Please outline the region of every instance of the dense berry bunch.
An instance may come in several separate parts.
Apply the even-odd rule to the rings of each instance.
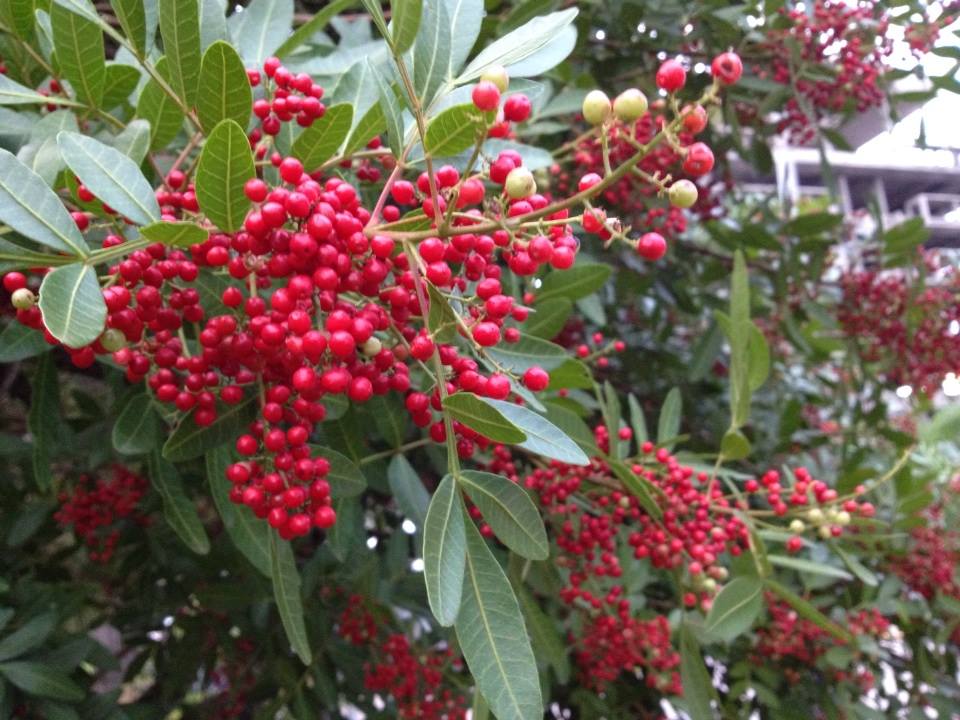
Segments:
[[[761,665],[772,662],[782,669],[784,677],[792,684],[800,682],[804,672],[817,672],[817,663],[830,649],[847,645],[813,621],[803,618],[789,605],[768,596],[767,607],[770,617],[766,626],[758,628],[756,632],[756,644],[753,651],[755,662]],[[873,607],[848,614],[842,625],[853,635],[880,639],[889,633],[890,622]],[[851,682],[861,693],[870,690],[874,684],[874,673],[864,665],[851,662],[849,669],[827,669],[835,682]]]
[[[882,103],[884,95],[881,83],[887,67],[886,61],[892,50],[892,41],[887,32],[889,20],[876,1],[849,3],[838,0],[815,0],[810,8],[781,8],[784,23],[770,25],[766,41],[772,65],[755,67],[756,75],[793,87],[794,91],[787,100],[778,123],[778,130],[789,134],[793,142],[804,143],[814,138],[816,125],[822,114],[831,115],[848,109],[860,112]]]
[[[845,334],[856,342],[865,361],[876,364],[882,380],[894,386],[908,385],[929,395],[936,394],[946,374],[960,372],[960,276],[950,268],[939,272],[943,277],[935,284],[930,284],[918,293],[913,282],[904,272],[896,270],[884,271],[868,270],[851,272],[842,277],[843,299],[838,308],[838,319]],[[927,257],[928,270],[938,272],[936,259]]]
[[[939,592],[960,601],[960,581],[956,572],[960,564],[960,532],[941,527],[942,519],[935,507],[926,517],[930,524],[911,529],[908,551],[904,556],[893,559],[893,568],[910,590],[919,593],[929,600],[934,599]]]
[[[89,558],[94,562],[107,563],[113,555],[125,521],[131,521],[143,526],[149,519],[137,508],[148,487],[147,480],[122,466],[115,464],[108,474],[93,476],[83,473],[71,490],[61,492],[58,498],[61,506],[53,516],[61,527],[70,527],[88,549]]]
[[[339,635],[354,646],[369,647],[373,658],[364,665],[364,685],[369,691],[390,696],[396,705],[396,717],[408,720],[420,719],[433,720],[464,720],[469,704],[467,699],[444,677],[445,673],[460,673],[464,670],[463,662],[446,647],[415,648],[405,634],[399,633],[379,633],[379,627],[362,596],[352,596],[340,617],[338,628]]]

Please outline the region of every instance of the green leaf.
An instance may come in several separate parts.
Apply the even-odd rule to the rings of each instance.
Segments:
[[[388,145],[398,159],[403,153],[405,141],[404,126],[402,111],[398,98],[389,79],[372,65],[370,64],[369,71],[377,83],[380,99],[380,105],[386,124]]]
[[[288,542],[281,540],[275,532],[270,532],[271,569],[275,599],[286,635],[294,651],[305,665],[311,665],[312,655],[304,621],[304,614],[301,593],[301,582],[291,546]]]
[[[558,297],[564,297],[570,300],[577,300],[590,295],[603,287],[610,275],[612,269],[609,265],[593,263],[578,263],[569,270],[561,271],[553,271],[545,277],[537,294],[537,303],[542,302],[549,298]]]
[[[0,662],[15,658],[42,644],[51,635],[58,623],[58,619],[55,613],[47,613],[37,616],[25,623],[21,628],[5,637],[0,643]]]
[[[715,691],[713,687],[711,678],[705,666],[698,643],[688,626],[684,624],[680,630],[680,652],[681,656],[680,671],[683,689],[684,704],[691,718],[698,720],[708,720],[715,717],[710,701],[715,697]]]
[[[3,74],[0,74],[0,106],[4,106],[38,104],[48,104],[52,98],[45,96],[32,89],[22,85],[14,81]]]
[[[862,582],[866,585],[871,587],[875,587],[879,585],[879,580],[876,574],[863,564],[856,556],[844,551],[837,545],[833,545],[832,549],[841,559],[850,571]]]
[[[227,119],[220,122],[208,137],[201,153],[196,175],[196,196],[201,210],[224,232],[235,232],[241,228],[251,203],[244,193],[244,186],[247,180],[255,177],[255,167],[253,155],[245,132],[235,121]]]
[[[366,489],[367,482],[359,467],[351,460],[342,454],[328,447],[316,446],[310,446],[314,451],[327,459],[331,465],[327,478],[331,486],[331,494],[334,499],[358,496]]]
[[[336,515],[336,522],[327,533],[327,543],[331,553],[339,562],[346,562],[357,548],[362,546],[365,538],[365,533],[363,525],[363,512],[359,500],[355,498],[342,498],[334,502],[334,508]]]
[[[657,445],[662,446],[668,446],[668,441],[676,438],[679,433],[682,410],[682,396],[679,388],[674,387],[668,393],[661,407],[658,418]]]
[[[421,20],[423,5],[422,0],[390,0],[392,15],[390,31],[393,48],[396,54],[403,54],[411,47],[417,35]]]
[[[592,456],[598,456],[602,454],[597,446],[594,434],[583,420],[571,409],[549,401],[546,405],[546,418],[577,443],[587,453]]]
[[[148,40],[153,41],[147,35],[147,20],[143,0],[110,0],[110,4],[123,30],[125,36],[142,55],[146,56],[149,50]]]
[[[173,99],[169,97],[155,80],[150,79],[142,90],[137,103],[136,115],[149,122],[151,135],[150,148],[156,150],[166,147],[176,136],[184,121],[181,110]],[[169,84],[170,80],[169,64],[166,57],[160,57],[155,65],[156,73]]]
[[[234,460],[230,448],[224,445],[206,452],[205,465],[207,479],[212,497],[227,533],[238,550],[266,577],[272,577],[270,535],[274,532],[265,521],[257,518],[250,510],[231,501],[229,496],[231,484],[225,474],[227,468]]]
[[[346,138],[352,125],[354,109],[350,104],[341,103],[327,108],[325,114],[302,132],[293,144],[292,154],[303,162],[306,171],[311,172],[317,169],[325,162],[334,156]]]
[[[113,62],[107,64],[101,110],[110,110],[126,102],[136,88],[141,78],[139,70],[131,66]]]
[[[602,388],[602,415],[609,434],[609,455],[617,459],[625,457],[627,443],[620,439],[618,433],[622,422],[620,402],[615,389],[609,381],[605,381]]]
[[[457,637],[468,666],[480,692],[498,720],[540,720],[544,713],[536,663],[519,604],[506,576],[472,522],[468,522],[466,540],[466,567],[463,585],[463,601],[456,624]]]
[[[538,366],[549,371],[554,369],[565,363],[569,358],[566,350],[560,346],[541,338],[522,334],[517,342],[509,343],[502,343],[494,347],[486,348],[485,353],[500,366],[504,369],[517,374],[521,374],[531,367]]]
[[[645,477],[637,474],[625,463],[619,460],[609,460],[610,468],[630,493],[636,497],[646,512],[652,517],[658,520],[663,517],[663,512],[653,495],[658,494],[662,495],[662,491]]]
[[[236,46],[240,50],[246,65],[259,67],[267,57],[271,56],[291,31],[294,13],[294,0],[254,0],[241,11],[235,13],[228,19],[228,25]]]
[[[884,253],[888,255],[904,254],[913,251],[930,237],[930,232],[925,228],[923,218],[912,218],[887,230],[883,236]]]
[[[545,528],[539,512],[527,493],[517,484],[500,475],[478,471],[464,470],[458,478],[473,502],[481,511],[484,521],[489,524],[498,540],[519,555],[531,560],[544,560],[548,558],[550,551]]]
[[[193,501],[185,493],[182,482],[175,467],[157,452],[152,452],[149,457],[149,474],[152,485],[162,497],[165,518],[167,522],[184,544],[194,552],[201,555],[209,553],[210,543]]]
[[[195,104],[202,59],[201,51],[199,5],[198,0],[158,0],[159,14],[159,25],[169,69],[171,87],[187,106],[191,107]]]
[[[10,321],[0,334],[0,363],[14,363],[41,354],[52,347],[45,340],[43,333],[28,327],[16,321]]]
[[[50,449],[56,445],[59,428],[60,404],[58,377],[52,354],[48,353],[41,357],[31,381],[31,402],[28,417],[28,429],[33,437],[32,466],[35,481],[40,491],[47,491],[52,485],[52,477],[50,465]]]
[[[217,41],[229,41],[230,35],[227,29],[226,14],[226,0],[200,0],[200,24],[201,50],[204,52]]]
[[[436,341],[442,343],[451,343],[457,338],[457,315],[452,308],[446,297],[430,283],[425,282],[429,298],[429,306],[427,318],[427,328]]]
[[[457,392],[445,398],[443,402],[443,408],[455,419],[496,443],[517,444],[526,440],[526,435],[508,420],[496,409],[492,407],[476,395],[468,392]]]
[[[931,420],[920,427],[918,435],[923,442],[932,443],[947,441],[957,442],[960,437],[960,404],[950,404],[938,410]]]
[[[573,304],[570,299],[563,297],[556,297],[545,300],[539,300],[534,307],[534,311],[524,325],[524,330],[528,335],[546,339],[554,338],[561,332],[572,312]]]
[[[77,263],[56,268],[45,275],[40,288],[39,304],[44,324],[52,335],[69,347],[80,348],[97,340],[104,330],[107,312],[95,268]]]
[[[429,107],[437,92],[447,79],[453,44],[450,15],[446,2],[428,2],[423,11],[420,25],[413,48],[413,84],[423,107]]]
[[[6,150],[0,149],[0,220],[22,235],[50,248],[85,258],[89,253],[83,237],[72,218],[57,196],[38,175],[27,168]]]
[[[32,0],[1,0],[0,5],[0,20],[11,30],[12,34],[27,42],[32,41],[34,34],[34,25],[35,21],[33,4]]]
[[[382,438],[394,448],[398,448],[403,444],[409,425],[409,417],[398,394],[389,394],[382,396],[375,395],[368,402],[366,407],[376,426]]]
[[[775,566],[791,569],[798,572],[849,580],[853,580],[853,575],[841,568],[823,563],[810,561],[800,558],[775,555],[768,555],[768,559],[771,564]]]
[[[160,210],[152,187],[141,172],[137,164],[125,154],[94,139],[74,132],[64,131],[57,135],[58,146],[65,162],[82,183],[99,199],[125,217],[140,225],[160,221]]]
[[[275,51],[274,55],[282,59],[306,43],[326,26],[330,21],[344,10],[359,3],[358,0],[337,0],[327,5],[289,36]]]
[[[833,229],[843,222],[843,216],[822,212],[814,212],[800,215],[784,224],[781,228],[781,233],[802,238],[812,236]]]
[[[751,444],[745,435],[739,430],[735,428],[730,428],[725,433],[721,441],[721,455],[726,460],[737,460],[745,458],[749,455],[751,448]]]
[[[577,8],[570,8],[565,10],[534,18],[515,30],[499,38],[490,44],[474,58],[457,79],[455,84],[463,84],[479,78],[488,68],[497,65],[508,66],[530,57],[550,44],[566,26],[572,23],[578,13]]]
[[[29,695],[37,696],[73,702],[81,701],[85,695],[84,690],[65,674],[53,669],[42,663],[38,662],[17,661],[0,664],[0,674],[11,683]]]
[[[736,251],[734,258],[734,265],[731,282],[729,317],[728,322],[722,322],[723,316],[718,313],[717,317],[728,336],[731,350],[730,379],[731,426],[737,429],[748,421],[750,407],[749,346],[750,338],[750,297],[746,263],[742,251]]]
[[[444,71],[447,77],[454,77],[461,68],[473,49],[480,32],[485,13],[483,0],[443,0],[447,13],[447,18],[450,29],[450,35],[458,41],[452,45],[449,55],[448,68]]]
[[[814,623],[828,632],[835,637],[847,643],[855,643],[855,637],[847,630],[831,620],[810,603],[773,579],[768,578],[764,580],[766,589],[772,592],[792,607],[802,617]]]
[[[649,439],[649,435],[643,410],[637,398],[631,393],[628,397],[628,405],[630,412],[631,424],[634,434],[634,439],[637,444],[638,448]]]
[[[351,155],[365,148],[370,141],[381,134],[386,128],[386,122],[380,102],[375,101],[357,121],[342,150],[342,155]],[[364,67],[370,64],[365,61]],[[357,115],[356,108],[353,115]],[[363,75],[366,76],[366,70]]]
[[[561,684],[566,684],[569,680],[571,673],[570,659],[560,628],[539,606],[535,598],[524,586],[516,584],[514,586],[522,613],[538,660],[548,662],[555,672],[558,680]]]
[[[763,608],[763,583],[760,578],[747,576],[738,577],[727,583],[715,598],[706,619],[705,630],[712,635],[728,642],[749,630]]]
[[[588,466],[589,459],[580,447],[547,419],[528,409],[508,402],[484,398],[483,401],[495,408],[509,421],[527,435],[527,439],[518,445],[538,455],[574,465]]]
[[[423,533],[428,509],[431,499],[419,475],[407,459],[401,454],[397,454],[392,458],[387,471],[388,482],[393,495],[404,514],[416,525],[418,532]]]
[[[154,242],[159,242],[170,247],[185,248],[205,242],[209,236],[208,231],[191,222],[185,221],[161,221],[139,228],[142,236]]]
[[[235,120],[242,129],[247,126],[251,112],[252,92],[243,62],[232,46],[223,41],[216,41],[208,47],[203,56],[199,78],[199,91],[197,99],[197,114],[203,128],[207,133],[211,132],[220,121],[228,119]]]
[[[180,462],[200,457],[210,450],[235,439],[237,435],[244,431],[256,412],[253,397],[236,405],[219,408],[217,418],[209,426],[197,426],[193,421],[192,413],[183,419],[166,441],[162,450],[163,457],[172,462]]]
[[[751,322],[749,327],[748,348],[748,384],[751,394],[763,386],[769,376],[771,364],[770,351],[766,338],[755,323]]]
[[[70,83],[79,99],[93,106],[99,106],[102,101],[106,77],[105,49],[102,30],[97,23],[77,12],[73,3],[54,0],[49,7],[54,46],[59,67],[63,75]],[[74,0],[74,2],[87,5],[86,0]]]
[[[481,114],[472,103],[452,106],[446,109],[430,121],[425,136],[426,151],[433,157],[448,157],[453,156],[473,147],[482,136]]]
[[[702,333],[693,350],[693,354],[688,366],[688,377],[691,382],[696,382],[702,380],[712,368],[715,359],[721,351],[723,343],[723,333],[718,323],[712,322],[706,333]]]
[[[136,455],[145,454],[156,449],[160,436],[160,418],[154,409],[152,399],[145,391],[132,396],[126,404],[114,424],[112,432],[112,443],[115,450],[124,455]]]
[[[424,525],[423,542],[424,575],[429,605],[438,622],[443,626],[453,625],[458,616],[463,592],[466,557],[465,525],[458,488],[453,476],[447,474],[437,488],[430,502]]]

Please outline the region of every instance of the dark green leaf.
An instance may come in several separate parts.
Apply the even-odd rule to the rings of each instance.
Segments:
[[[569,270],[559,271],[553,271],[545,277],[537,294],[537,302],[540,303],[549,298],[558,297],[564,297],[570,300],[576,300],[590,295],[603,287],[610,275],[612,269],[609,265],[590,263],[578,263]]]
[[[277,532],[270,532],[271,569],[275,599],[287,638],[295,653],[306,666],[312,663],[312,655],[304,621],[304,614],[301,593],[301,582],[290,543],[279,539]]]
[[[93,106],[98,106],[102,101],[106,77],[105,49],[102,30],[97,23],[75,11],[72,3],[55,0],[50,5],[50,15],[53,38],[58,64],[63,75],[70,83],[79,98]],[[75,3],[87,4],[86,0],[74,0]],[[92,8],[88,8],[88,12],[94,12]]]
[[[430,121],[426,131],[425,142],[426,151],[433,157],[448,157],[453,156],[473,147],[478,140],[482,138],[481,113],[473,103],[452,106],[446,109]]]
[[[565,325],[573,309],[573,305],[570,299],[561,296],[538,301],[534,307],[534,311],[524,325],[525,332],[529,335],[546,339],[550,339],[558,335]]]
[[[436,489],[426,515],[423,534],[423,550],[424,574],[430,608],[439,623],[444,626],[451,626],[457,619],[464,587],[466,551],[465,525],[457,483],[451,475],[447,475]]]
[[[255,175],[255,166],[252,152],[245,131],[233,120],[224,120],[217,125],[207,139],[201,154],[196,175],[196,196],[201,209],[222,231],[235,232],[241,228],[251,203],[244,193],[244,184]]]
[[[111,0],[110,4],[127,38],[140,53],[145,56],[148,52],[147,21],[143,0]]]
[[[751,393],[763,386],[769,376],[771,363],[770,350],[766,338],[755,323],[751,322],[749,327],[748,344],[748,386]]]
[[[442,343],[451,343],[457,338],[457,316],[447,299],[431,283],[427,282],[426,287],[428,292],[429,304],[427,319],[427,327],[435,341]]]
[[[705,666],[698,643],[688,627],[684,624],[680,630],[680,652],[681,656],[680,669],[683,691],[684,704],[690,715],[695,720],[709,720],[715,717],[710,701],[715,697],[715,691],[713,687],[711,678]]]
[[[431,498],[418,474],[407,459],[401,454],[397,454],[391,459],[387,473],[390,490],[404,514],[415,524],[421,534],[425,525],[427,513]]]
[[[309,172],[315,171],[335,154],[346,138],[352,125],[354,108],[347,104],[338,104],[327,108],[325,114],[302,132],[293,144],[292,154],[303,162],[305,169]]]
[[[58,623],[57,615],[51,613],[45,613],[31,619],[16,631],[5,637],[0,643],[0,662],[9,660],[20,656],[43,643],[55,629]]]
[[[39,304],[44,324],[51,334],[67,346],[78,348],[90,344],[98,338],[104,330],[107,311],[96,273],[93,267],[76,263],[56,268],[45,275],[40,288]]]
[[[330,464],[330,469],[327,478],[331,486],[331,494],[334,499],[352,497],[361,494],[366,488],[366,479],[358,466],[350,459],[344,455],[328,447],[311,446],[314,451],[321,456],[327,458]]]
[[[48,353],[41,357],[31,382],[31,403],[28,416],[28,428],[33,437],[32,464],[35,480],[39,489],[46,492],[53,484],[50,463],[51,449],[56,446],[59,429],[60,403],[58,377],[52,354]]]
[[[209,236],[208,231],[191,222],[185,221],[160,221],[140,228],[141,235],[152,241],[161,243],[170,247],[185,248],[205,242]]]
[[[112,436],[113,448],[123,455],[134,455],[145,454],[157,448],[160,437],[160,419],[155,410],[150,395],[146,393],[138,393],[130,398],[119,415],[113,427]]]
[[[50,349],[50,345],[46,341],[42,332],[26,326],[16,321],[10,321],[0,334],[0,363],[12,363],[38,355]]]
[[[169,63],[170,85],[187,106],[191,107],[195,104],[202,59],[200,33],[199,0],[158,0],[159,14],[159,24],[165,55]]]
[[[149,122],[151,139],[150,148],[155,150],[165,147],[175,138],[183,123],[184,119],[180,109],[174,100],[166,94],[159,83],[151,78],[144,87],[138,99],[136,111],[137,116]],[[166,57],[160,57],[155,65],[156,73],[169,84],[170,78],[169,64]]]
[[[661,407],[658,418],[657,444],[664,447],[679,434],[682,409],[682,397],[679,388],[672,388],[668,393]]]
[[[646,478],[633,472],[623,461],[609,461],[611,469],[627,490],[636,497],[646,512],[655,519],[662,519],[663,512],[653,495],[663,492]]]
[[[498,720],[540,720],[544,714],[536,662],[518,602],[509,581],[472,522],[468,522],[466,540],[466,566],[463,584],[463,599],[456,625],[457,637],[465,659],[480,691]]]
[[[727,583],[715,598],[706,619],[705,630],[712,635],[726,641],[732,640],[750,629],[763,608],[763,581],[758,577],[741,576]]]
[[[923,218],[912,218],[886,231],[883,236],[884,252],[889,255],[903,254],[914,250],[928,239],[930,235],[929,231],[925,228]]]
[[[751,444],[745,435],[739,429],[731,428],[726,431],[721,442],[721,455],[726,460],[737,460],[745,458],[749,455],[751,448]]]
[[[57,135],[58,146],[65,162],[82,183],[99,199],[125,217],[140,225],[160,221],[160,210],[152,187],[141,172],[137,164],[125,154],[90,137],[65,130]]]
[[[501,443],[514,444],[520,443],[526,440],[526,435],[502,415],[499,411],[480,399],[477,395],[466,392],[457,392],[447,397],[443,402],[443,406],[453,418],[493,441]]]
[[[30,695],[75,702],[83,699],[85,694],[82,688],[78,685],[65,674],[50,668],[42,663],[36,662],[19,661],[0,664],[0,674],[11,683]]]
[[[238,434],[242,433],[255,415],[255,406],[252,398],[235,405],[219,408],[217,418],[209,426],[199,426],[194,423],[192,414],[184,418],[167,440],[162,451],[163,457],[172,462],[180,462],[200,457],[210,450],[228,442],[234,441]]]
[[[649,435],[643,410],[637,398],[631,393],[628,397],[628,405],[630,412],[631,424],[634,435],[634,439],[637,444],[638,448],[649,439]]]
[[[570,358],[564,348],[541,338],[522,334],[517,342],[500,344],[486,349],[485,353],[502,368],[517,374],[521,374],[531,367],[538,366],[549,371],[557,368]]]
[[[154,451],[149,457],[150,478],[152,485],[162,497],[165,519],[181,540],[195,553],[205,555],[210,551],[210,543],[193,502],[187,495],[175,467],[158,453]]]
[[[423,7],[423,0],[391,0],[390,4],[392,12],[390,31],[394,51],[398,54],[405,53],[412,45],[417,35],[420,24]]]
[[[141,77],[140,73],[136,67],[115,63],[107,63],[102,104],[101,110],[110,110],[127,101],[135,89]]]
[[[549,546],[545,528],[539,512],[527,493],[517,484],[502,476],[486,472],[463,470],[459,478],[467,493],[483,515],[484,521],[489,524],[498,540],[516,553],[530,560],[545,560],[549,555]]]
[[[802,238],[812,236],[834,228],[843,221],[843,216],[820,212],[803,214],[784,224],[781,229],[781,233]]]
[[[232,46],[223,41],[216,41],[208,47],[203,56],[199,78],[199,91],[197,99],[197,114],[202,126],[209,134],[220,121],[228,119],[236,121],[241,128],[246,128],[251,113],[252,92],[243,62]]]
[[[565,685],[570,679],[571,667],[567,649],[559,627],[538,605],[536,600],[528,590],[521,585],[514,585],[524,620],[524,624],[529,632],[536,656],[541,662],[546,661],[553,668],[559,682]]]
[[[212,497],[222,520],[224,527],[237,549],[266,577],[272,577],[270,535],[274,532],[265,521],[256,517],[250,509],[232,502],[229,496],[231,484],[225,475],[227,467],[234,459],[229,447],[221,446],[207,452],[205,458],[206,474]]]

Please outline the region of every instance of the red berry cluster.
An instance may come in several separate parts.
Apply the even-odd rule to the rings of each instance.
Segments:
[[[302,127],[308,127],[317,119],[323,117],[326,108],[321,101],[324,94],[324,88],[313,81],[312,77],[306,73],[295,74],[282,65],[278,58],[272,57],[265,59],[262,73],[256,69],[248,69],[247,74],[251,87],[263,86],[265,97],[254,100],[252,109],[254,114],[260,121],[260,128],[249,135],[253,145],[261,139],[261,132],[274,137],[280,132],[283,123],[293,121]],[[266,147],[264,146],[258,157],[263,158]]]
[[[148,517],[138,510],[139,503],[148,488],[147,480],[122,466],[114,465],[108,475],[93,476],[85,474],[79,476],[78,481],[70,491],[61,492],[58,497],[61,506],[53,516],[60,526],[65,528],[72,527],[74,533],[88,549],[89,558],[96,563],[108,563],[116,548],[125,520],[130,520],[140,525],[148,524]]]
[[[960,601],[960,576],[956,573],[960,565],[960,532],[945,527],[945,515],[943,506],[937,503],[925,512],[926,524],[913,528],[905,554],[892,558],[891,565],[893,570],[903,581],[911,591],[918,593],[929,601],[940,595]],[[955,641],[960,643],[960,627],[954,634]]]
[[[756,630],[756,644],[753,650],[754,662],[760,666],[773,662],[791,684],[800,683],[803,673],[819,673],[817,663],[831,648],[847,645],[816,623],[802,617],[790,606],[768,594],[767,607],[770,617],[766,625]],[[888,633],[891,623],[873,607],[848,614],[842,625],[854,635],[879,639]],[[835,682],[851,682],[862,692],[867,692],[873,687],[875,679],[872,671],[862,665],[851,663],[853,670],[827,669]]]
[[[938,391],[947,373],[960,373],[960,274],[948,267],[941,268],[939,259],[929,253],[925,258],[929,276],[936,279],[917,293],[915,282],[901,270],[866,270],[849,272],[842,278],[843,298],[838,307],[837,316],[844,333],[856,342],[865,361],[876,364],[881,379],[894,386],[908,385],[931,396]]]
[[[871,502],[859,502],[851,497],[843,498],[823,481],[813,478],[806,468],[798,467],[789,474],[793,482],[783,485],[781,474],[776,470],[769,470],[758,479],[746,480],[744,490],[749,494],[763,497],[776,517],[792,516],[789,528],[794,535],[786,541],[786,549],[793,554],[803,549],[802,535],[809,526],[816,530],[821,539],[838,538],[857,516],[869,519],[874,516],[875,508]],[[854,495],[863,494],[867,489],[861,485],[855,488]]]
[[[456,689],[452,688],[444,676],[445,671],[458,673],[464,670],[463,662],[446,647],[414,648],[407,636],[401,633],[388,633],[384,638],[379,635],[377,623],[362,596],[353,595],[339,619],[338,630],[340,636],[355,646],[369,646],[374,658],[364,665],[364,685],[369,691],[391,696],[396,706],[396,717],[404,719],[449,720],[464,720],[469,706],[467,698]]]
[[[756,75],[794,88],[784,107],[777,125],[778,131],[788,133],[794,143],[806,143],[814,138],[816,125],[822,114],[834,114],[848,109],[862,112],[883,102],[882,80],[888,66],[887,60],[892,51],[892,39],[887,34],[889,19],[877,0],[853,3],[836,0],[814,0],[811,7],[797,8],[785,7],[780,10],[785,22],[769,24],[765,44],[770,53],[770,66],[755,66]]]

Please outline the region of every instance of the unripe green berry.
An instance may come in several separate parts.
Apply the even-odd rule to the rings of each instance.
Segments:
[[[799,519],[795,519],[790,522],[789,528],[791,532],[798,535],[803,533],[805,529],[805,523]]]
[[[703,583],[703,589],[706,594],[712,595],[716,592],[717,588],[717,582],[711,578],[707,578]]]
[[[592,125],[599,125],[608,120],[612,112],[612,106],[609,97],[603,92],[599,90],[593,90],[587,94],[583,101],[582,112],[585,120]]]
[[[376,337],[371,337],[365,341],[361,347],[362,354],[367,357],[373,357],[380,353],[382,349],[382,342]]]
[[[851,516],[849,512],[845,511],[841,511],[837,513],[836,524],[842,527],[850,524],[851,520]]]
[[[675,207],[686,209],[692,207],[696,202],[698,198],[698,191],[696,186],[693,182],[684,179],[674,182],[670,188],[668,193],[670,204]]]
[[[830,526],[824,525],[819,528],[818,532],[820,537],[825,540],[832,537],[832,532]]]
[[[102,347],[109,352],[116,352],[126,346],[126,338],[123,332],[115,328],[111,328],[104,331],[99,340]]]
[[[513,199],[521,199],[526,198],[534,194],[537,188],[535,180],[532,173],[526,168],[521,167],[512,169],[506,179],[504,187],[508,196]]]
[[[488,81],[494,84],[502,93],[507,91],[509,84],[509,77],[506,70],[503,66],[497,65],[488,68],[480,77],[480,81]]]
[[[619,120],[626,122],[633,122],[640,118],[646,113],[648,106],[648,101],[644,93],[638,89],[634,88],[629,88],[616,97],[613,103],[613,112]]]
[[[818,508],[813,508],[807,512],[807,517],[810,522],[816,525],[820,525],[824,520],[824,515],[822,511]]]
[[[36,297],[30,289],[26,288],[20,288],[13,292],[11,296],[12,305],[19,310],[27,310],[33,307],[36,303]]]

